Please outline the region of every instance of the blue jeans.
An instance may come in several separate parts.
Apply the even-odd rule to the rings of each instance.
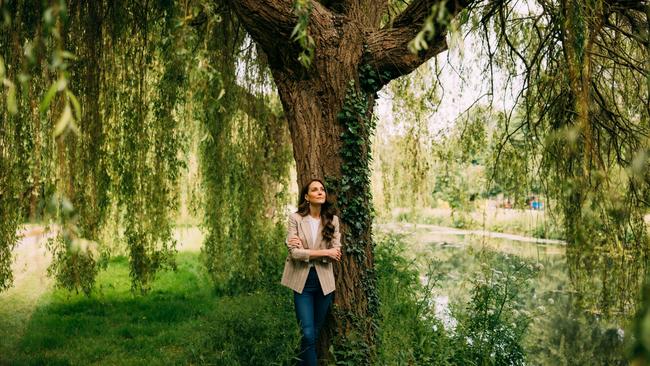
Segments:
[[[302,337],[301,346],[301,353],[299,357],[302,361],[300,365],[317,366],[317,361],[316,349],[315,347],[319,332],[323,324],[328,311],[333,299],[334,292],[324,295],[320,284],[316,270],[312,267],[307,278],[303,292],[301,294],[294,291],[294,301],[297,319],[301,328]]]

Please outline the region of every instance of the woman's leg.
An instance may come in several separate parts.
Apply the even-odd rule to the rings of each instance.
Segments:
[[[329,294],[324,296],[322,290],[319,290],[317,294],[314,295],[314,319],[316,330],[316,334],[318,338],[318,334],[319,335],[326,318],[329,309],[333,301],[334,292],[329,293]]]
[[[300,294],[294,291],[294,301],[297,318],[301,328],[302,337],[301,346],[301,353],[299,357],[302,360],[301,365],[317,366],[317,359],[315,346],[317,337],[317,333],[315,319],[315,309],[314,296],[320,292],[322,297],[322,292],[318,283],[317,275],[315,275],[315,270],[311,270],[302,293]]]

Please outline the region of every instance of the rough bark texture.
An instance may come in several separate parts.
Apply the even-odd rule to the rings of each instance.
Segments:
[[[380,86],[399,76],[407,74],[430,58],[446,49],[444,26],[440,27],[428,50],[416,55],[407,52],[408,43],[419,31],[431,8],[437,1],[414,0],[392,25],[380,29],[380,22],[388,1],[370,0],[348,0],[312,1],[312,10],[309,21],[309,33],[314,39],[316,46],[312,66],[307,70],[296,60],[301,48],[289,38],[297,19],[292,12],[293,0],[229,0],[232,8],[247,31],[265,53],[282,102],[292,139],[299,186],[314,178],[341,178],[341,167],[345,163],[340,153],[342,144],[341,135],[343,128],[337,117],[345,101],[349,80],[359,87],[359,71],[362,65],[369,65],[380,74],[387,75],[381,81]],[[364,279],[373,268],[373,251],[370,224],[361,236],[365,243],[363,260],[353,260],[346,254],[335,270],[337,289],[335,299],[336,314],[349,314],[345,316],[334,316],[322,331],[318,354],[325,358],[332,335],[348,335],[351,328],[350,318],[369,319],[369,299],[363,283]],[[466,2],[452,2],[447,4],[451,14],[456,14],[466,6]],[[376,91],[363,91],[370,99],[365,117],[371,116]],[[346,238],[347,227],[345,217],[342,217],[343,244],[360,238]],[[366,340],[372,344],[375,330],[369,326],[364,331]],[[363,188],[369,190],[369,185]]]

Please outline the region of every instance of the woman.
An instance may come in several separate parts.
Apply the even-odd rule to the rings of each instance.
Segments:
[[[286,260],[281,283],[294,290],[294,301],[296,313],[301,329],[302,337],[300,358],[303,365],[317,365],[317,358],[315,346],[319,333],[333,299],[335,284],[332,266],[332,261],[339,261],[341,257],[339,221],[327,199],[325,187],[320,180],[314,179],[301,189],[297,213],[290,214],[286,244],[290,254]]]

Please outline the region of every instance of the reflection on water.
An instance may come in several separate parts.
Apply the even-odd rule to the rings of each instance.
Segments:
[[[603,316],[620,319],[625,319],[635,311],[638,301],[638,297],[647,269],[645,256],[639,254],[637,250],[610,248],[591,248],[571,247],[567,249],[568,275],[576,293],[576,301],[580,307]]]
[[[449,331],[455,329],[456,321],[452,315],[454,306],[462,307],[470,301],[471,281],[477,277],[486,261],[506,261],[511,256],[526,260],[539,268],[525,297],[524,311],[531,312],[531,322],[524,340],[529,363],[537,365],[626,365],[624,343],[625,329],[629,329],[645,272],[645,258],[628,253],[616,256],[613,252],[591,252],[561,243],[542,243],[516,238],[493,237],[423,225],[394,225],[377,226],[377,232],[397,232],[404,234],[410,250],[407,254],[423,270],[432,259],[438,261],[438,271],[444,275],[435,290],[434,302],[436,315]],[[483,256],[485,252],[499,253],[499,256]],[[497,265],[493,262],[488,266]]]
[[[457,320],[453,316],[451,312],[450,305],[449,300],[450,302],[449,296],[443,295],[439,295],[434,298],[434,304],[435,314],[437,318],[441,320],[444,327],[448,330],[452,331],[456,328]]]

